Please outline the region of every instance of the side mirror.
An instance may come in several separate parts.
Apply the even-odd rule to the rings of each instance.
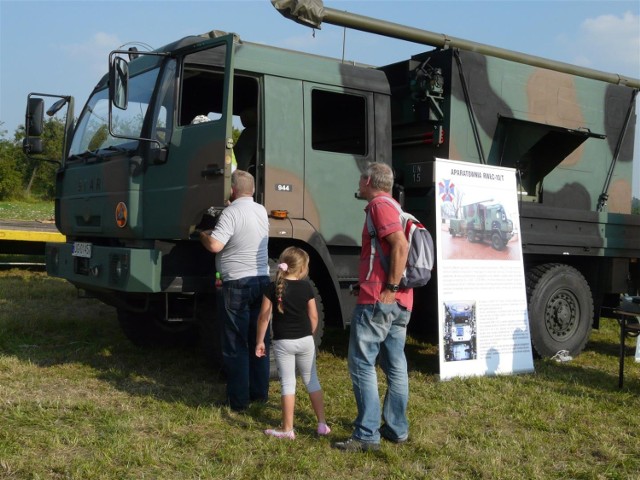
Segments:
[[[43,146],[42,139],[38,137],[27,137],[23,139],[23,152],[27,155],[40,154],[44,152]]]
[[[29,98],[27,104],[27,108],[25,120],[25,128],[26,136],[39,136],[43,134],[44,112],[44,100],[41,98]]]
[[[27,98],[27,105],[25,119],[25,138],[23,139],[22,146],[23,151],[30,160],[42,161],[55,163],[61,166],[63,161],[44,158],[34,158],[32,155],[44,154],[44,143],[42,137],[45,128],[44,119],[45,100],[41,97],[50,97],[58,99],[46,112],[48,116],[52,117],[61,110],[66,105],[68,105],[65,115],[66,117],[62,147],[62,152],[63,158],[68,152],[68,140],[72,132],[73,126],[73,110],[74,100],[72,96],[65,96],[31,92]]]
[[[128,103],[128,63],[123,57],[114,57],[110,65],[109,74],[109,94],[111,102],[115,107],[122,110],[126,110]]]
[[[46,112],[47,115],[51,117],[55,115],[58,111],[62,109],[67,102],[69,98],[61,98],[61,99],[55,102]]]

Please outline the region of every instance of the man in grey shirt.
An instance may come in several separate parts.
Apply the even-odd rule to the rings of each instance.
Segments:
[[[268,261],[268,217],[265,208],[253,200],[255,185],[253,175],[237,169],[232,175],[230,205],[224,209],[214,229],[200,232],[200,240],[206,249],[216,254],[216,267],[222,278],[223,308],[218,308],[223,322],[222,354],[227,380],[227,400],[231,408],[238,411],[246,409],[251,401],[266,401],[268,396],[269,378],[269,355],[260,358],[255,356],[256,332],[257,320],[264,290],[270,283]],[[264,338],[268,353],[269,334]]]

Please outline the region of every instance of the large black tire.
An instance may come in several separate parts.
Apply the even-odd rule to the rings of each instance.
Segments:
[[[153,311],[143,312],[133,312],[121,309],[117,310],[119,324],[124,335],[135,345],[141,347],[172,347],[193,345],[196,340],[197,336],[194,322],[189,321],[179,322],[168,322],[161,319],[161,315],[157,312]]]
[[[580,272],[571,266],[560,264],[543,264],[530,269],[526,275],[529,318],[532,344],[535,351],[540,357],[551,357],[561,350],[567,350],[573,356],[578,355],[584,348],[591,332],[594,311],[592,295],[588,283]]]
[[[501,236],[498,232],[494,232],[492,235],[491,240],[492,246],[495,250],[500,251],[504,249],[506,244]]]

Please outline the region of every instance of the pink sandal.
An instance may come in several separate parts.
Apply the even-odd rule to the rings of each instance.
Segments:
[[[268,429],[264,431],[265,436],[266,435],[271,436],[278,438],[283,438],[293,440],[295,439],[295,433],[293,429],[289,431],[282,431],[274,429]]]
[[[319,423],[317,429],[317,434],[323,436],[324,436],[328,435],[331,431],[330,427],[325,423]]]

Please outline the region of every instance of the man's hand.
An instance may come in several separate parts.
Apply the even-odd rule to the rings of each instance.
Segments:
[[[395,296],[395,292],[393,292],[385,288],[381,293],[379,299],[381,303],[388,304],[392,304],[396,302]]]

